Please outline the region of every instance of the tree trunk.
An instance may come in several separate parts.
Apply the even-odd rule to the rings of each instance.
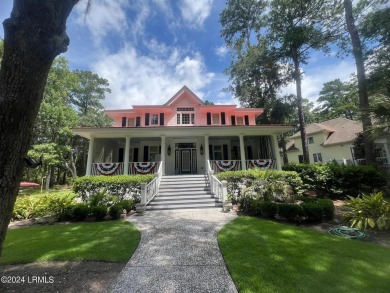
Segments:
[[[27,153],[31,142],[33,126],[43,97],[43,92],[52,62],[57,55],[66,51],[70,41],[66,33],[66,21],[71,11],[78,0],[14,0],[14,4],[11,17],[3,22],[4,30],[4,52],[0,72],[0,257],[1,255],[4,241],[18,191],[24,165],[23,158]]]
[[[363,132],[365,151],[365,157],[367,164],[375,163],[374,141],[370,138],[369,131],[372,126],[371,118],[369,112],[369,104],[365,70],[363,51],[361,41],[357,29],[355,25],[355,21],[353,15],[352,4],[351,0],[344,0],[345,18],[347,27],[351,40],[356,67],[357,73],[358,88],[359,96],[359,105],[361,117],[363,128]]]
[[[303,111],[302,94],[301,85],[301,76],[300,71],[298,51],[293,49],[292,51],[294,66],[294,79],[296,83],[297,104],[298,110],[299,128],[301,136],[302,150],[303,158],[303,162],[309,164],[310,162],[309,154],[307,144],[305,125],[305,123]]]
[[[287,165],[289,163],[288,158],[286,144],[285,137],[283,133],[281,136],[281,142],[283,154],[283,161],[284,165]]]

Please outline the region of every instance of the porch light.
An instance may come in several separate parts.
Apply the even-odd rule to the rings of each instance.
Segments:
[[[171,147],[169,144],[167,151],[168,156],[172,155],[171,154]]]
[[[200,150],[200,154],[203,155],[204,151],[203,146],[201,143]]]

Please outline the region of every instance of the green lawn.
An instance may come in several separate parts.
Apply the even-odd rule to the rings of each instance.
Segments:
[[[140,238],[140,233],[136,227],[128,222],[122,221],[108,221],[104,222],[65,224],[59,224],[48,226],[38,226],[8,230],[4,246],[3,254],[1,259],[0,264],[6,264],[25,263],[45,261],[63,261],[82,260],[105,261],[126,262],[131,256],[138,245]]]
[[[301,228],[250,217],[240,217],[224,226],[218,236],[219,245],[228,268],[239,292],[289,292],[355,292],[376,292],[390,292],[390,249],[372,244],[343,238]]]

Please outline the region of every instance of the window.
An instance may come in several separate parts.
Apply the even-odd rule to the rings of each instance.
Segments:
[[[179,107],[178,106],[177,111],[184,111],[189,112],[194,111],[194,108],[190,107]]]
[[[244,125],[244,121],[243,117],[236,117],[236,125]]]
[[[182,124],[190,124],[190,114],[188,113],[184,113],[180,115],[182,115]]]
[[[128,127],[134,127],[135,125],[135,118],[129,118],[128,121]]]
[[[220,145],[214,145],[213,148],[213,159],[216,160],[222,160],[223,156],[222,155],[222,146]]]
[[[308,138],[307,141],[308,139],[308,144],[313,144],[314,142],[314,137],[310,136],[312,137],[308,137]]]
[[[159,146],[150,146],[149,151],[149,162],[154,162],[160,160],[159,155]]]
[[[322,162],[322,157],[321,153],[314,153],[313,156],[314,162]]]
[[[298,155],[298,159],[299,163],[303,163],[303,155]]]
[[[193,113],[177,113],[177,124],[184,124],[186,125],[195,124],[195,114]],[[192,109],[193,111],[193,108],[177,108],[178,110],[181,109],[190,110]]]
[[[158,114],[152,114],[151,121],[151,125],[158,125]]]
[[[212,115],[212,124],[220,124],[220,117],[219,119],[220,115],[217,113],[213,114]]]

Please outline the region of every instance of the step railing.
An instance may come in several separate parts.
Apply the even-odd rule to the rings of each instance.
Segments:
[[[160,187],[160,185],[162,174],[162,165],[160,161],[159,167],[157,173],[155,173],[156,177],[153,180],[146,184],[147,183],[142,183],[141,186],[141,205],[144,207],[148,205],[153,199],[157,194]]]
[[[227,200],[227,183],[226,181],[222,181],[222,182],[215,176],[214,171],[211,167],[210,160],[208,160],[207,163],[207,175],[209,182],[211,193],[214,197],[218,199],[218,201],[223,202]]]

